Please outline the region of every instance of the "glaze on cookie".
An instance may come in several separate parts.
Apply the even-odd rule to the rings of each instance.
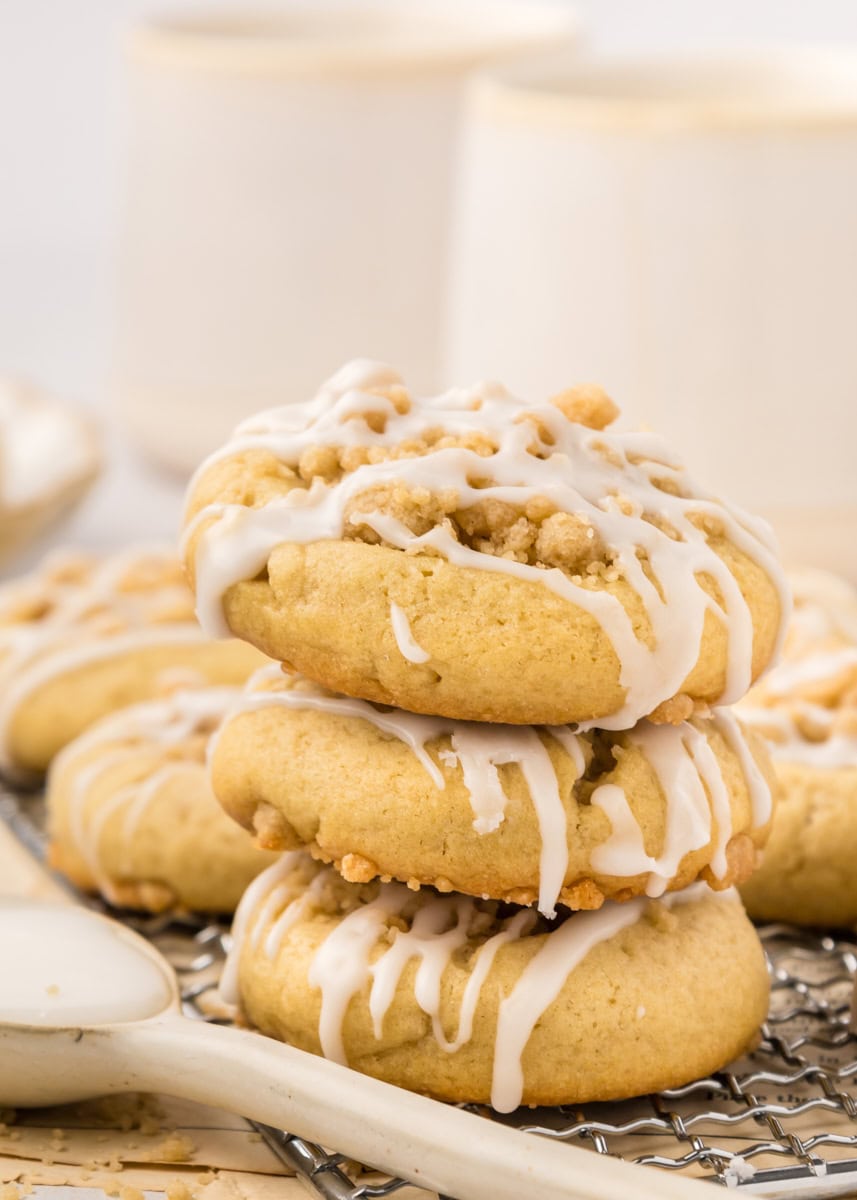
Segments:
[[[212,635],[236,634],[333,690],[413,711],[471,720],[626,729],[645,716],[680,722],[701,702],[725,704],[737,699],[770,661],[789,604],[769,528],[698,487],[662,441],[652,434],[611,431],[616,408],[598,388],[578,388],[542,405],[526,405],[495,383],[416,401],[390,367],[356,361],[335,375],[312,401],[266,412],[241,424],[231,441],[201,467],[190,488],[185,549],[202,625]]]
[[[105,561],[81,554],[52,555],[36,573],[0,586],[0,770],[21,780],[40,775],[60,748],[103,715],[128,704],[164,693],[180,684],[241,683],[265,660],[253,648],[234,640],[215,642],[206,637],[193,616],[193,601],[173,553],[157,548],[136,547]]]
[[[639,899],[547,923],[534,912],[470,898],[411,892],[401,884],[348,885],[332,870],[295,851],[257,878],[236,914],[233,949],[221,986],[226,999],[239,1004],[250,1022],[265,1033],[387,1081],[446,1100],[490,1103],[504,1113],[524,1104],[567,1104],[627,1097],[682,1084],[721,1068],[753,1044],[767,1008],[768,980],[762,948],[734,892],[714,893],[701,884],[657,901]]]
[[[804,571],[794,577],[795,609],[786,639],[783,661],[762,679],[739,706],[741,718],[766,739],[780,784],[781,800],[760,869],[741,889],[750,914],[761,920],[784,920],[803,925],[850,925],[857,921],[857,593],[844,581],[818,571]]]
[[[98,891],[114,905],[148,910],[187,909],[219,913],[232,912],[250,881],[272,861],[272,856],[255,848],[250,838],[223,814],[210,790],[205,759],[208,741],[236,694],[235,688],[208,688],[196,691],[178,691],[164,699],[131,706],[102,719],[62,750],[51,765],[47,786],[51,863],[84,891]]]
[[[748,739],[728,709],[675,726],[642,723],[626,733],[575,732],[568,726],[529,727],[477,724],[380,708],[366,701],[335,695],[274,665],[259,672],[232,707],[211,749],[212,785],[224,808],[270,849],[291,849],[304,844],[354,883],[378,877],[536,906],[551,917],[558,903],[574,908],[598,908],[606,897],[657,896],[703,878],[720,890],[748,878],[768,831],[772,810],[772,773],[760,739]]]

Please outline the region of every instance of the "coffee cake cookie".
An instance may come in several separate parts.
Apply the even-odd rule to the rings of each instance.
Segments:
[[[202,625],[213,636],[232,632],[333,690],[413,711],[462,719],[523,724],[578,723],[623,730],[644,716],[679,722],[700,702],[727,704],[741,696],[770,660],[789,603],[768,527],[699,488],[659,437],[610,430],[618,410],[599,388],[578,387],[544,404],[526,405],[495,383],[417,401],[392,369],[359,361],[341,370],[312,401],[266,412],[241,424],[232,440],[201,467],[189,491],[185,551]]]
[[[193,615],[193,600],[174,555],[166,550],[136,547],[106,561],[79,554],[51,555],[36,573],[0,586],[0,770],[16,778],[38,777],[61,748],[100,717],[116,709],[163,693],[179,684],[242,683],[265,660],[253,648],[237,640],[212,641],[201,630]]]
[[[857,593],[843,581],[815,570],[795,576],[795,610],[786,641],[784,660],[763,679],[739,707],[742,718],[767,740],[780,785],[781,800],[759,871],[741,888],[750,914],[759,919],[788,921],[799,924],[850,925],[857,922]]]
[[[529,727],[466,723],[394,710],[333,694],[274,665],[261,670],[231,710],[211,748],[212,786],[225,809],[270,849],[308,846],[315,857],[330,862],[352,883],[379,877],[537,906],[551,917],[557,903],[578,909],[598,908],[606,897],[621,899],[679,889],[701,877],[720,890],[748,877],[767,834],[772,812],[772,773],[761,739],[748,737],[728,710],[673,726],[641,722],[629,732],[574,732],[569,726]]]
[[[524,1104],[571,1104],[622,1098],[683,1084],[720,1068],[754,1044],[767,1009],[768,979],[762,947],[734,892],[714,893],[701,884],[657,901],[638,899],[548,923],[532,909],[508,909],[496,902],[410,891],[401,884],[352,885],[297,851],[258,877],[243,899],[236,918],[234,948],[221,986],[226,998],[239,1003],[247,1019],[262,1032],[390,1082],[449,1101],[487,1102],[504,1113]]]
[[[47,786],[51,864],[85,891],[99,891],[112,904],[151,911],[180,908],[219,913],[232,912],[248,884],[274,857],[255,848],[250,838],[223,814],[210,789],[205,760],[208,741],[236,692],[232,688],[211,688],[177,692],[164,699],[131,706],[102,719],[62,750],[52,763]]]

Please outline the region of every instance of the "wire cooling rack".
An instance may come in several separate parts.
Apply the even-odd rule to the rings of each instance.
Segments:
[[[761,928],[772,979],[771,1008],[759,1047],[728,1070],[679,1088],[631,1101],[574,1108],[524,1109],[501,1118],[485,1106],[470,1106],[474,1112],[553,1139],[591,1148],[595,1152],[698,1177],[753,1195],[821,1198],[857,1195],[857,1034],[851,1028],[851,1006],[857,972],[857,936],[801,931],[781,924]],[[228,925],[196,917],[146,916],[110,911],[155,944],[177,971],[185,1014],[199,1019],[225,1023],[216,1002],[216,986],[228,943]],[[323,1200],[381,1200],[406,1185],[408,1181],[356,1172],[344,1158],[286,1132],[256,1125],[269,1145]],[[45,859],[44,806],[40,798],[0,791],[0,817],[38,858]]]

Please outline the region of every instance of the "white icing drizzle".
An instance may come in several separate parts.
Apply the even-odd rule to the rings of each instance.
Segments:
[[[63,404],[31,388],[7,380],[0,382],[0,502],[12,508],[23,507],[36,503],[69,484],[88,475],[95,466],[96,455],[92,436],[81,418]]]
[[[661,787],[666,805],[664,842],[661,853],[655,858],[646,853],[642,832],[623,789],[610,783],[594,789],[590,802],[603,811],[611,823],[611,836],[592,852],[591,861],[593,868],[600,873],[622,877],[648,873],[646,895],[660,897],[666,890],[686,855],[713,842],[710,864],[713,874],[722,880],[728,872],[726,849],[732,833],[731,807],[728,789],[719,763],[705,735],[693,726],[685,723],[677,729],[643,723],[628,735],[628,740],[644,754],[654,771]]]
[[[414,639],[406,613],[398,604],[390,603],[391,623],[396,642],[403,657],[409,661],[416,664],[427,662],[431,656]]]
[[[59,675],[96,662],[151,646],[194,644],[208,640],[191,615],[193,602],[185,585],[171,584],[156,588],[128,588],[126,574],[139,568],[174,573],[177,565],[174,554],[167,549],[139,547],[95,565],[86,579],[53,579],[46,573],[8,584],[0,590],[0,766],[9,773],[16,773],[8,748],[9,728],[19,707],[29,695]],[[27,599],[46,605],[46,614],[34,620],[16,619],[16,606]],[[188,619],[163,621],[162,616],[186,607]]]
[[[292,890],[288,882],[303,855],[300,851],[292,851],[284,854],[258,875],[247,887],[235,912],[232,925],[230,945],[219,983],[219,993],[224,1002],[231,1005],[238,1005],[240,998],[238,982],[240,957],[246,940],[257,927],[259,932],[250,943],[255,948],[263,927],[261,919],[267,920],[273,911],[273,904],[282,902],[282,898]]]
[[[342,1026],[351,1001],[368,986],[368,1004],[376,1038],[382,1039],[383,1025],[410,960],[418,959],[413,995],[418,1007],[430,1018],[436,1043],[447,1053],[454,1053],[470,1040],[481,992],[500,947],[531,933],[537,920],[531,910],[521,909],[500,924],[498,931],[482,942],[468,963],[469,977],[461,999],[454,1036],[447,1037],[440,1016],[443,975],[486,919],[473,899],[457,896],[425,898],[398,884],[380,884],[375,898],[359,906],[340,919],[312,958],[307,981],[322,992],[319,1037],[324,1056],[347,1065]],[[522,1055],[538,1022],[589,951],[641,919],[648,903],[640,898],[623,905],[608,901],[596,912],[576,913],[547,932],[510,993],[500,1003],[494,1047],[492,1105],[500,1111],[510,1111],[519,1106],[523,1093]],[[221,994],[230,1002],[238,1002],[238,961],[248,937],[257,949],[267,924],[273,919],[262,951],[272,961],[283,951],[286,932],[309,906],[303,893],[295,894],[294,873],[307,856],[292,852],[255,879],[238,908]],[[734,888],[714,894],[702,883],[662,899],[669,907],[714,896],[735,900]],[[321,886],[330,869],[319,867],[310,887]],[[405,930],[390,925],[399,918],[407,922]]]
[[[782,662],[764,677],[763,689],[773,697],[783,698],[804,688],[831,680],[845,672],[857,668],[857,646],[847,646],[836,649],[820,651],[792,662]]]
[[[835,718],[834,712],[818,705],[795,701],[789,705],[789,710],[742,705],[739,710],[740,720],[765,737],[770,756],[777,762],[798,764],[825,769],[857,768],[857,734],[832,729]],[[818,741],[804,737],[797,720],[801,716],[808,718],[825,734]]]
[[[736,709],[739,718],[766,738],[772,757],[779,762],[832,770],[857,766],[857,592],[851,584],[830,573],[807,568],[791,575],[795,597],[795,608],[788,628],[783,661],[771,670]]]
[[[773,797],[769,783],[754,757],[738,721],[731,711],[724,709],[717,709],[711,716],[715,726],[737,758],[750,794],[752,818],[754,826],[761,827],[769,822],[773,813]]]
[[[645,902],[638,899],[620,905],[608,902],[600,910],[575,914],[547,936],[541,948],[524,969],[510,994],[501,1002],[498,1013],[491,1095],[491,1106],[501,1112],[511,1112],[520,1105],[524,1089],[523,1053],[537,1022],[557,997],[574,970],[594,947],[639,921],[645,909]]]
[[[695,486],[659,438],[650,434],[594,431],[571,422],[552,404],[528,408],[495,383],[454,390],[398,413],[391,399],[370,390],[402,383],[389,367],[361,360],[342,368],[310,402],[267,411],[240,425],[231,441],[201,467],[195,479],[215,461],[250,450],[265,449],[293,468],[306,448],[317,446],[392,446],[440,428],[454,435],[488,433],[499,450],[489,458],[459,447],[364,465],[329,486],[317,477],[308,489],[298,488],[259,509],[217,503],[204,508],[188,526],[186,540],[202,527],[195,558],[198,612],[203,627],[215,637],[227,634],[221,598],[233,584],[256,576],[277,544],[340,539],[347,530],[367,525],[389,544],[412,554],[424,549],[439,553],[452,563],[538,582],[595,617],[606,633],[620,661],[625,702],[617,712],[592,722],[591,727],[626,729],[677,692],[697,661],[706,613],[713,612],[729,630],[727,680],[720,703],[731,703],[746,691],[750,681],[753,632],[751,615],[737,582],[690,516],[707,514],[722,522],[729,539],[764,570],[780,591],[782,632],[790,603],[769,527]],[[439,526],[419,536],[388,515],[371,511],[344,516],[355,500],[372,487],[394,483],[430,490],[456,489],[461,509],[492,498],[523,509],[530,498],[545,496],[561,511],[582,517],[613,552],[615,566],[643,602],[651,625],[653,646],[641,642],[621,602],[607,591],[578,584],[557,568],[546,569],[471,550]],[[720,605],[699,584],[701,574],[713,579],[723,599]],[[655,486],[654,480],[666,480],[688,493],[683,498]],[[674,540],[645,517],[667,521],[681,540]],[[364,413],[384,422],[380,432],[369,427]],[[645,553],[649,574],[637,554]],[[530,452],[536,443],[543,458]]]
[[[384,711],[367,701],[332,695],[305,680],[287,690],[254,690],[284,677],[276,663],[257,672],[234,704],[223,725],[239,713],[271,707],[313,710],[368,722],[407,745],[425,768],[436,788],[445,789],[445,777],[427,748],[431,742],[448,736],[451,746],[434,751],[442,765],[460,767],[474,816],[473,829],[482,836],[495,831],[503,822],[507,800],[497,767],[515,763],[523,773],[537,817],[541,842],[538,909],[552,918],[568,869],[568,828],[557,773],[543,738],[536,728],[455,721],[394,710]],[[650,762],[660,782],[667,811],[664,847],[656,859],[646,853],[641,829],[621,788],[605,783],[593,791],[591,803],[605,813],[612,826],[611,835],[591,853],[591,869],[601,874],[627,878],[648,873],[647,895],[658,896],[664,892],[686,855],[713,842],[710,865],[719,880],[728,874],[726,850],[733,831],[728,785],[704,733],[687,723],[675,728],[642,722],[626,736]],[[744,744],[744,736],[729,712],[715,713],[714,724],[739,758],[751,797],[754,825],[766,825],[771,809],[770,787]],[[542,731],[556,741],[571,758],[577,779],[584,773],[586,765],[581,737],[568,726],[549,726]]]
[[[319,1034],[323,1054],[327,1058],[347,1066],[343,1037],[343,1022],[350,1000],[363,986],[369,975],[369,954],[381,937],[388,920],[402,912],[412,895],[403,884],[381,885],[375,899],[355,909],[340,921],[315,954],[308,973],[309,985],[320,988],[322,995]]]
[[[51,780],[70,776],[66,821],[70,840],[88,866],[98,886],[108,899],[115,899],[115,891],[102,866],[100,850],[102,835],[111,817],[124,810],[121,834],[125,848],[130,847],[139,824],[156,795],[174,778],[185,773],[207,778],[204,760],[179,759],[163,762],[164,754],[219,722],[236,697],[237,688],[213,687],[197,691],[177,692],[164,699],[133,705],[99,721],[58,753],[51,767]],[[99,781],[124,763],[139,761],[144,755],[149,763],[142,777],[114,791],[92,813],[88,802]],[[79,767],[78,762],[99,751],[92,760]]]

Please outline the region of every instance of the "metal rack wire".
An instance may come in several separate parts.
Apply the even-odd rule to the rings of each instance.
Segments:
[[[759,1047],[728,1070],[680,1088],[631,1101],[586,1106],[583,1110],[562,1108],[526,1110],[500,1118],[485,1106],[472,1106],[472,1111],[550,1138],[590,1147],[593,1151],[706,1179],[756,1195],[830,1197],[857,1194],[857,1034],[851,1028],[851,1006],[857,972],[857,936],[826,935],[778,925],[761,929],[773,979],[771,1008]],[[229,937],[226,925],[193,917],[147,917],[113,912],[160,948],[178,973],[185,1014],[205,1021],[223,1021],[212,1001]],[[365,1175],[339,1156],[281,1130],[257,1126],[270,1147],[325,1200],[382,1200],[407,1184],[405,1180]],[[0,817],[37,856],[44,857],[43,809],[39,799],[0,792]]]

